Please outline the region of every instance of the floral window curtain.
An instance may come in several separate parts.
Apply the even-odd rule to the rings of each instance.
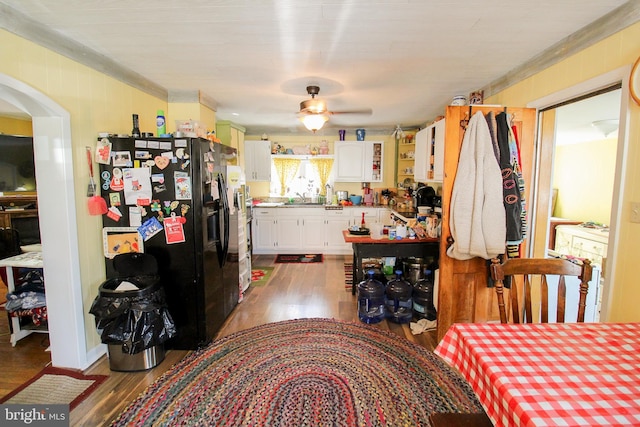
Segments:
[[[294,179],[296,173],[299,168],[300,164],[300,159],[295,159],[283,158],[275,157],[273,159],[274,165],[279,177],[281,189],[280,190],[280,195],[284,196],[286,191],[287,183]]]
[[[333,158],[312,158],[310,162],[312,166],[316,171],[320,179],[320,194],[326,195],[326,185],[333,166]]]

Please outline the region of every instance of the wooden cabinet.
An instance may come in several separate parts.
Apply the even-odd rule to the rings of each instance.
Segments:
[[[245,175],[247,181],[271,181],[271,142],[262,140],[246,140],[244,143],[245,167]]]
[[[334,154],[336,175],[335,182],[381,182],[383,178],[383,169],[384,147],[382,141],[336,141],[334,144]]]
[[[40,243],[39,218],[38,219],[37,198],[35,194],[33,195],[20,195],[4,196],[0,197],[0,229],[11,228],[18,231],[19,241],[21,246]]]
[[[243,147],[244,141],[244,136],[246,129],[241,126],[229,121],[216,121],[216,136],[220,139],[222,144],[228,145],[238,150]]]
[[[471,115],[480,110],[484,115],[489,112],[498,113],[504,110],[513,115],[513,124],[517,128],[520,141],[520,154],[525,183],[526,199],[531,200],[534,172],[533,168],[535,137],[536,114],[535,109],[475,105],[473,106],[450,106],[446,108],[445,129],[444,171],[442,189],[442,229],[440,245],[439,272],[438,318],[437,331],[438,341],[442,338],[452,323],[467,323],[493,321],[499,319],[494,289],[487,287],[488,269],[486,260],[478,257],[463,261],[451,258],[445,254],[451,238],[449,209],[464,132],[464,125]],[[523,250],[526,254],[528,242],[524,241]]]
[[[441,119],[416,133],[415,142],[414,180],[418,182],[430,182],[428,181],[442,182],[444,175],[444,154],[445,132],[445,119]]]

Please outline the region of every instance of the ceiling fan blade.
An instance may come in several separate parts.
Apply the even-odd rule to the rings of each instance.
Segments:
[[[370,108],[366,109],[357,109],[351,110],[333,111],[329,111],[329,114],[355,114],[370,115],[372,114],[372,110],[373,109]]]

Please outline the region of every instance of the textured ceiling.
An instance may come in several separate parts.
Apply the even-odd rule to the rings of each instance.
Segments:
[[[6,6],[66,38],[71,39],[137,73],[170,92],[197,91],[216,102],[218,119],[233,121],[246,127],[249,133],[276,132],[307,133],[296,116],[300,102],[308,98],[305,88],[308,84],[318,84],[330,110],[372,109],[372,115],[344,114],[332,116],[326,129],[319,131],[334,134],[336,128],[365,128],[391,132],[397,123],[404,127],[422,126],[440,114],[454,96],[480,89],[623,4],[626,0],[403,0],[317,0],[264,1],[260,0],[0,0]]]

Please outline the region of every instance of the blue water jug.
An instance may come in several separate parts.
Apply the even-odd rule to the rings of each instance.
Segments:
[[[413,317],[416,321],[421,319],[436,320],[437,314],[434,304],[434,282],[432,278],[432,271],[428,269],[425,269],[423,277],[416,282],[413,291]]]
[[[383,284],[374,278],[374,270],[367,271],[367,278],[358,284],[357,290],[358,302],[358,315],[360,320],[365,323],[370,324],[381,322],[385,317],[385,288]]]
[[[412,301],[413,288],[411,284],[403,278],[401,270],[395,270],[396,277],[388,282],[385,289],[385,298],[386,314],[388,319],[396,323],[408,323],[412,320],[413,314],[413,299]]]

